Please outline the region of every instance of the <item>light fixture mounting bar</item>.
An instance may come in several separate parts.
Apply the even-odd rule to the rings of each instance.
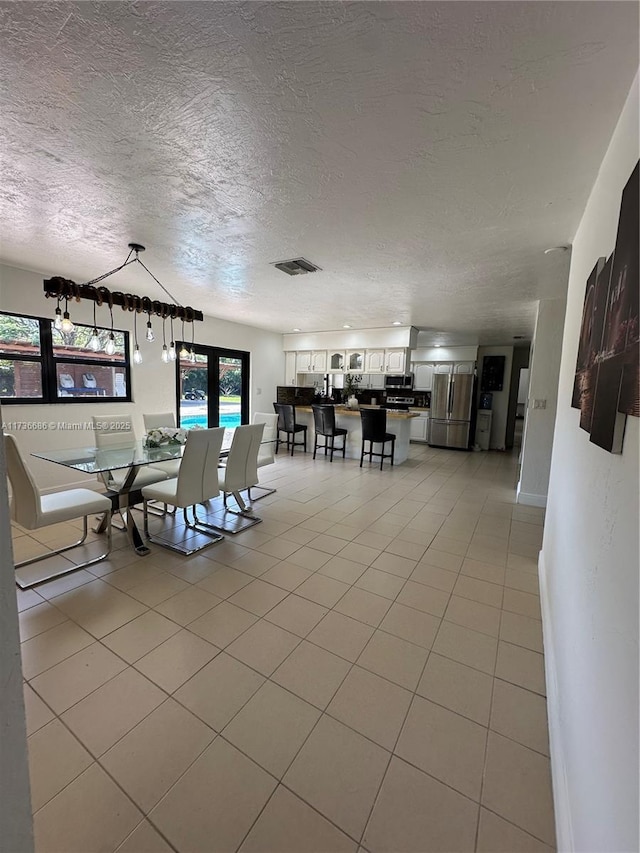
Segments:
[[[152,300],[148,297],[117,291],[111,291],[104,286],[96,287],[92,284],[78,284],[71,280],[59,276],[44,280],[44,291],[47,297],[81,300],[86,299],[94,301],[99,305],[106,303],[111,307],[119,306],[126,311],[133,311],[155,315],[163,318],[167,317],[188,322],[203,321],[204,317],[203,312],[188,306],[184,306]]]

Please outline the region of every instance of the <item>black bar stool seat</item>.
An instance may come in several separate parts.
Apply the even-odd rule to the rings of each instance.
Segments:
[[[281,440],[280,433],[285,432],[287,436],[286,441],[287,450],[291,449],[291,455],[293,456],[295,446],[303,446],[305,452],[307,452],[307,426],[302,424],[297,424],[295,418],[295,406],[292,404],[286,404],[273,402],[275,412],[278,416],[278,428],[275,453],[278,453]],[[295,442],[295,438],[298,433],[302,433],[303,441]]]
[[[362,409],[360,413],[361,417],[362,441],[360,467],[362,467],[365,455],[368,455],[370,464],[373,456],[380,457],[380,467],[382,471],[384,458],[389,458],[393,467],[396,435],[386,432],[386,409]],[[378,453],[373,450],[374,444],[382,444],[382,452]],[[391,442],[391,452],[387,454],[383,451],[387,442]],[[365,444],[368,440],[370,449],[365,452]]]
[[[342,451],[343,458],[345,458],[347,429],[335,427],[335,410],[333,405],[312,405],[314,420],[315,432],[313,458],[315,460],[318,446],[322,449],[324,446],[325,457],[330,449],[330,462],[334,461],[333,460],[335,437],[342,437],[342,447],[337,448],[338,452]],[[319,436],[325,437],[324,445],[318,445]]]

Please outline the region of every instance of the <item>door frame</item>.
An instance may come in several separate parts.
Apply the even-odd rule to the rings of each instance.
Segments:
[[[220,414],[219,407],[219,362],[221,357],[237,359],[241,361],[241,424],[248,424],[250,411],[250,353],[245,351],[230,349],[208,345],[184,342],[187,349],[193,349],[196,355],[207,356],[207,414],[209,427],[218,426]],[[182,369],[178,355],[176,359],[176,424],[180,425],[181,379],[180,374]],[[177,353],[183,345],[182,341],[175,341]]]

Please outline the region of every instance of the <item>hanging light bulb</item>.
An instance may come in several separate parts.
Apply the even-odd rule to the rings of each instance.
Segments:
[[[194,323],[192,319],[191,324],[192,329],[191,340],[191,347],[190,351],[189,360],[192,364],[196,363],[196,357],[194,343]]]
[[[155,339],[155,335],[153,331],[151,320],[151,312],[149,312],[149,318],[147,322],[146,339],[149,342],[153,342]]]
[[[110,331],[109,338],[105,347],[105,353],[110,356],[114,355],[116,351],[116,348],[113,330],[113,312],[112,305],[109,306],[111,321],[111,327]]]
[[[173,315],[170,319],[171,336],[170,347],[169,345],[168,356],[170,361],[175,361],[177,356],[174,339],[173,328]]]
[[[184,333],[184,318],[182,321],[182,343],[181,348],[179,354],[180,358],[184,360],[188,359],[189,355],[189,351],[187,350],[186,345],[184,341],[185,336]]]
[[[68,310],[68,300],[65,300],[65,310],[63,314],[63,318],[61,324],[61,331],[64,333],[71,333],[74,329],[74,325],[70,318]]]
[[[161,355],[161,359],[164,364],[169,363],[169,355],[168,350],[166,344],[166,317],[163,317],[162,334],[163,341],[163,345]]]
[[[59,331],[62,329],[62,314],[60,306],[60,297],[58,297],[58,303],[56,307],[55,312],[54,328]]]
[[[93,318],[94,322],[93,324],[92,335],[89,341],[88,345],[91,350],[95,352],[98,352],[100,348],[100,342],[96,322],[96,305],[94,301],[93,308]]]
[[[137,365],[142,364],[142,354],[139,347],[138,343],[137,334],[137,310],[134,314],[134,346],[133,363]]]

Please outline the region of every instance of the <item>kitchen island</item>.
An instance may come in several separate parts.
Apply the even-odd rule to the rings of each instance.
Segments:
[[[343,405],[335,405],[336,426],[347,429],[346,452],[347,457],[360,460],[362,440],[360,408],[382,408],[378,406],[362,406],[357,409],[350,409]],[[410,430],[411,420],[420,416],[412,412],[387,409],[387,432],[396,434],[394,464],[401,464],[407,460],[409,452]],[[314,442],[314,426],[313,411],[311,406],[295,406],[296,421],[308,426],[308,447],[312,450]],[[340,454],[334,453],[334,459],[340,458]],[[322,438],[320,443],[325,442]]]

